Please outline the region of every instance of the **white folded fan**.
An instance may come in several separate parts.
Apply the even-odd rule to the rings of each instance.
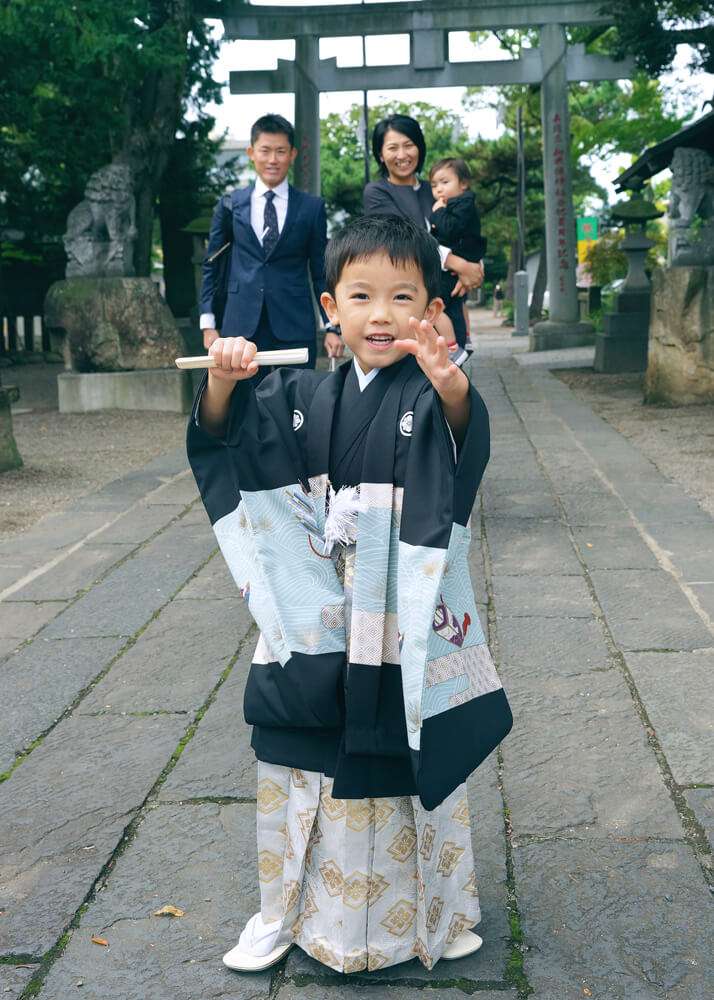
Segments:
[[[253,360],[260,366],[306,364],[310,358],[308,348],[289,348],[277,350],[257,352]],[[217,366],[212,355],[202,355],[191,357],[183,357],[175,359],[176,366],[181,369],[209,369]]]

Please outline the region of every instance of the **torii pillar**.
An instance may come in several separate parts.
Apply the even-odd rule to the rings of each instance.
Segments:
[[[294,168],[294,181],[297,188],[306,192],[320,195],[320,125],[318,80],[319,74],[319,38],[312,35],[301,35],[295,38],[295,127],[298,152]]]
[[[568,100],[567,41],[564,26],[559,24],[547,24],[540,27],[540,50],[542,65],[541,104],[546,246],[549,304],[549,318],[534,325],[530,338],[530,349],[537,351],[594,344],[594,325],[580,321],[576,281],[576,246],[570,159],[570,133]]]

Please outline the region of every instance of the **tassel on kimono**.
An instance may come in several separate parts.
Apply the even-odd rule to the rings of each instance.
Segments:
[[[356,542],[357,522],[358,513],[367,510],[367,505],[360,501],[359,487],[343,487],[335,493],[330,495],[330,505],[324,528],[324,553],[330,555],[335,544],[342,544],[347,545]]]

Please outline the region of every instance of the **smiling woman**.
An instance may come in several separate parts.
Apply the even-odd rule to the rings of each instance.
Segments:
[[[427,153],[425,139],[419,123],[409,116],[396,114],[380,121],[375,127],[372,139],[372,150],[382,176],[379,180],[366,184],[363,197],[363,210],[365,215],[397,215],[411,220],[419,226],[429,229],[433,200],[429,185],[420,181],[419,176]],[[484,278],[482,265],[465,259],[453,253],[449,247],[439,245],[442,266],[458,276],[456,292],[460,294],[480,285]]]

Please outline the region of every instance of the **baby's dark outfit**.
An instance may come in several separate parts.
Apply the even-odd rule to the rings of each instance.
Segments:
[[[445,207],[432,212],[430,217],[431,231],[441,245],[449,247],[454,254],[472,262],[478,262],[485,254],[487,242],[481,235],[479,214],[476,208],[475,198],[472,192],[468,191],[463,194],[449,200]],[[466,346],[467,334],[463,310],[464,295],[452,297],[452,292],[458,279],[452,272],[444,271],[442,275],[442,283],[440,292],[445,304],[445,312],[452,322],[457,342],[462,348]]]

